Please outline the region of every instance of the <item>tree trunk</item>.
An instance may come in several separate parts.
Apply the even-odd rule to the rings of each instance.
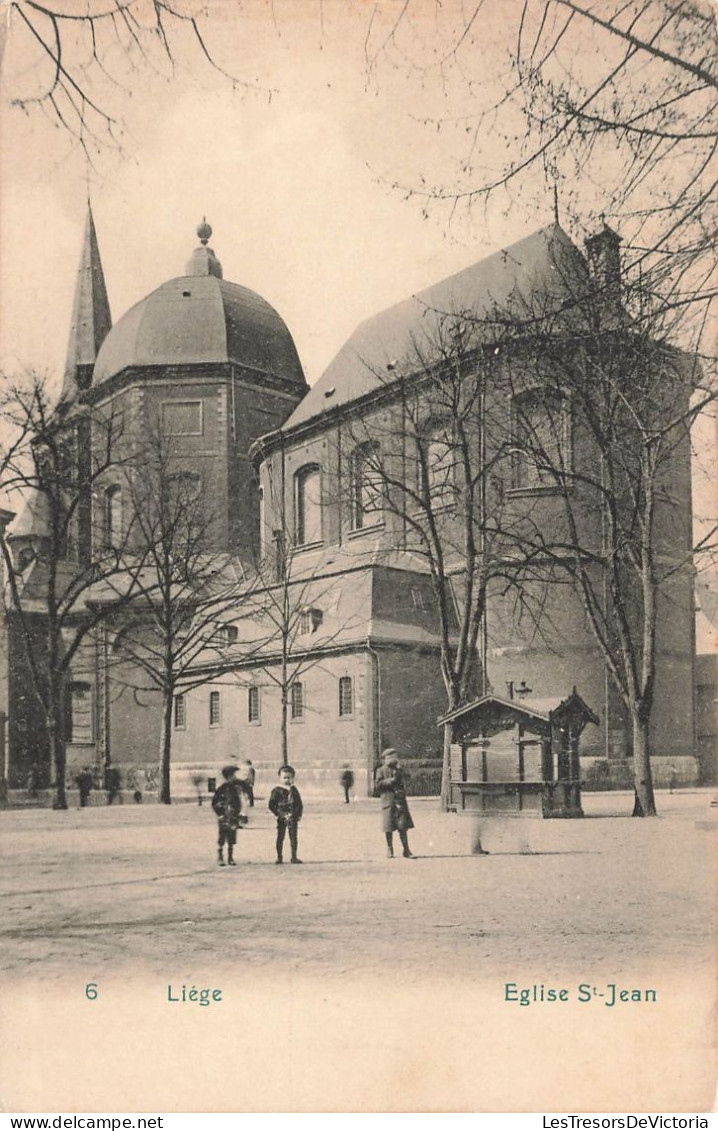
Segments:
[[[648,721],[641,718],[639,714],[634,714],[633,721],[633,744],[634,790],[635,790],[633,816],[643,817],[656,816],[656,811],[650,757],[650,750],[648,728]]]
[[[281,702],[280,736],[282,765],[289,765],[288,750],[288,690],[285,682],[282,687]]]
[[[64,810],[68,808],[66,792],[66,761],[64,713],[64,697],[62,691],[62,682],[55,674],[51,672],[50,703],[50,710],[51,716],[48,722],[48,737],[51,765],[54,770],[55,780],[53,802],[53,809]]]
[[[164,691],[163,696],[163,703],[159,766],[159,802],[165,804],[171,804],[170,776],[171,752],[172,717],[174,696],[171,691]]]
[[[53,810],[66,810],[68,806],[66,792],[66,756],[64,740],[58,732],[56,722],[48,727],[48,736],[50,751],[51,763],[54,768],[55,780],[53,802]]]

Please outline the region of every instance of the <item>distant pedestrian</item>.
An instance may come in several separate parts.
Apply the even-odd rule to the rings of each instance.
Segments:
[[[288,833],[291,852],[291,863],[296,864],[303,863],[298,857],[298,826],[303,814],[303,804],[301,796],[295,784],[295,772],[291,766],[285,765],[279,769],[280,785],[274,787],[269,798],[268,807],[277,819],[277,834],[276,838],[277,864],[283,864],[283,847],[286,833]]]
[[[350,800],[350,792],[354,786],[354,775],[349,765],[345,763],[340,778],[340,784],[344,793],[345,803],[349,804]]]
[[[241,769],[242,784],[247,797],[248,807],[254,807],[254,789],[256,774],[251,760],[247,759]]]
[[[237,766],[230,765],[223,768],[222,773],[225,781],[215,792],[212,799],[212,807],[218,819],[218,864],[223,867],[225,863],[223,852],[225,843],[227,847],[227,864],[235,867],[234,848],[242,811],[242,791],[236,778]]]
[[[387,845],[387,857],[394,857],[393,840],[393,832],[398,831],[405,858],[413,858],[413,854],[410,850],[407,836],[408,830],[414,827],[406,797],[404,775],[394,748],[388,748],[382,752],[382,763],[377,772],[375,780],[375,793],[381,798],[382,808],[382,825]]]
[[[78,788],[80,807],[86,807],[90,796],[93,785],[93,778],[92,773],[89,767],[84,767],[76,776],[74,780]]]
[[[26,782],[26,786],[29,797],[33,799],[37,799],[40,781],[40,776],[37,767],[33,766],[28,773]]]
[[[141,790],[138,788],[133,791],[133,800],[135,804],[143,804],[143,795]]]
[[[107,804],[111,806],[117,797],[122,803],[121,786],[122,782],[119,768],[110,766],[107,770],[105,776],[105,785],[107,796]]]
[[[668,769],[669,777],[669,793],[672,794],[677,786],[678,784],[678,774],[675,766],[671,765]]]

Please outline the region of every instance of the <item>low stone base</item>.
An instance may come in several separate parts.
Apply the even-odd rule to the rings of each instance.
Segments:
[[[633,788],[634,780],[633,762],[630,757],[618,759],[606,759],[588,756],[581,758],[581,789],[586,791],[623,790]],[[675,788],[696,786],[700,779],[700,769],[698,759],[693,755],[670,757],[656,755],[651,760],[654,788],[669,788],[673,779]]]

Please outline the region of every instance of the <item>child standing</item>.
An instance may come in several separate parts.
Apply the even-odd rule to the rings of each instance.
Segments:
[[[281,784],[273,788],[269,800],[268,807],[277,819],[277,835],[276,840],[277,864],[283,864],[283,848],[285,835],[288,831],[291,851],[291,864],[302,864],[297,854],[298,848],[298,824],[303,814],[303,805],[300,793],[294,784],[295,772],[291,766],[282,766],[279,771]]]
[[[212,798],[212,807],[218,818],[218,864],[224,867],[223,847],[227,843],[227,865],[236,866],[233,856],[242,808],[242,792],[236,778],[237,766],[231,765],[223,768],[222,775],[225,779],[224,783],[217,789]]]

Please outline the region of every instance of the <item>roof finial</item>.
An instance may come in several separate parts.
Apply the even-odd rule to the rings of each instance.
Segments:
[[[558,189],[558,185],[557,180],[554,180],[554,214],[555,222],[558,226],[559,222],[559,206]]]
[[[186,272],[187,276],[212,276],[222,279],[222,270],[221,265],[217,259],[213,250],[207,246],[213,231],[211,225],[207,223],[205,216],[196,229],[196,233],[200,240],[201,246],[196,248],[190,261],[187,265]]]

